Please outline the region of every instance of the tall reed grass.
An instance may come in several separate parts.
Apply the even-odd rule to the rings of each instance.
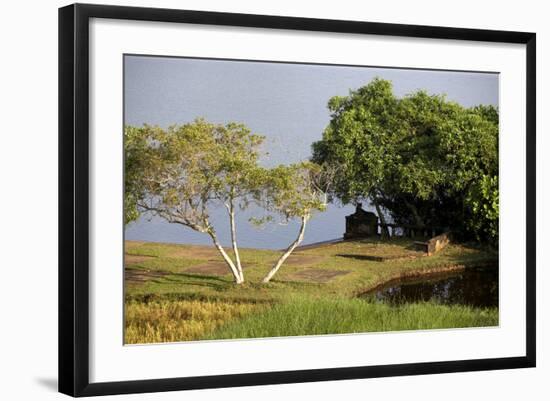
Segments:
[[[428,302],[395,306],[373,303],[358,299],[335,299],[300,297],[295,297],[288,302],[276,305],[270,309],[259,313],[255,313],[238,320],[230,322],[206,336],[210,339],[229,339],[332,334],[375,332],[452,328],[497,326],[499,321],[497,308],[487,309],[456,305],[449,306]]]

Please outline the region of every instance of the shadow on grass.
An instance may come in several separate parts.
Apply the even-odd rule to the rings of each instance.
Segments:
[[[234,304],[267,304],[272,305],[277,302],[277,299],[268,296],[260,298],[252,296],[253,297],[244,295],[240,296],[231,295],[230,297],[223,296],[223,292],[219,293],[208,293],[208,294],[196,292],[184,293],[168,293],[156,294],[154,293],[130,295],[125,297],[125,302],[136,302],[148,304],[149,303],[171,301],[177,302],[182,301],[218,302]]]
[[[364,261],[371,261],[382,262],[388,258],[378,256],[368,255],[348,254],[337,254],[334,256],[340,257],[347,258]]]
[[[150,282],[158,284],[166,284],[168,283],[186,285],[203,287],[207,287],[219,291],[229,288],[233,283],[232,281],[215,276],[207,275],[200,275],[184,273],[169,273],[171,274],[158,279],[150,280]]]

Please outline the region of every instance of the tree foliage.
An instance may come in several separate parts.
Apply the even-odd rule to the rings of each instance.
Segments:
[[[258,199],[265,208],[269,217],[274,215],[279,217],[284,224],[296,218],[300,219],[300,229],[296,237],[283,252],[267,275],[263,279],[264,284],[269,282],[293,251],[303,240],[307,223],[315,211],[322,211],[326,210],[328,187],[332,179],[321,166],[311,162],[302,162],[287,166],[280,165],[270,170],[266,170],[265,181],[260,195]]]
[[[449,227],[465,238],[494,242],[498,239],[498,134],[498,110],[491,106],[464,107],[441,96],[419,91],[401,98],[394,97],[391,82],[375,78],[367,85],[351,92],[347,97],[333,97],[328,104],[332,119],[324,132],[322,140],[313,144],[313,161],[339,167],[334,194],[345,203],[353,203],[366,198],[376,206],[383,223],[383,207],[398,224],[426,227]]]
[[[140,214],[138,207],[138,203],[144,192],[144,186],[142,181],[149,161],[148,153],[149,147],[146,136],[143,129],[127,126],[124,131],[124,167],[125,173],[124,177],[125,181],[124,204],[124,221],[125,225],[133,221],[137,220]]]
[[[208,234],[228,265],[238,284],[244,281],[237,245],[235,223],[235,209],[246,208],[258,191],[263,179],[263,172],[257,165],[259,149],[264,137],[250,133],[249,129],[242,124],[230,123],[226,125],[213,124],[197,118],[193,123],[172,126],[167,129],[145,125],[139,128],[126,126],[125,133],[126,168],[125,209],[126,221],[131,221],[141,212],[148,212],[164,219],[170,223],[179,224],[199,232]],[[227,254],[219,242],[215,229],[210,220],[211,207],[226,207],[231,230],[235,261]]]

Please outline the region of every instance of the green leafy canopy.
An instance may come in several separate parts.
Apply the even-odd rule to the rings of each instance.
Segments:
[[[331,119],[320,140],[312,145],[314,162],[331,165],[340,170],[332,193],[344,203],[353,203],[365,198],[382,206],[397,223],[412,225],[448,227],[467,238],[493,242],[497,241],[498,207],[498,111],[495,107],[482,105],[468,109],[439,95],[431,95],[421,90],[398,99],[393,93],[391,81],[376,78],[367,85],[351,92],[348,96],[331,98],[328,103]]]

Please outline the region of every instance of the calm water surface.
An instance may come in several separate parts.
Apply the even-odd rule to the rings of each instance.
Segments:
[[[468,269],[461,272],[436,274],[420,278],[398,280],[390,282],[383,286],[362,295],[364,298],[386,303],[395,304],[429,301],[433,301],[444,304],[453,304],[468,305],[476,307],[498,307],[498,267],[492,268]]]
[[[264,212],[258,208],[252,207],[245,211],[239,211],[236,216],[238,246],[245,248],[272,249],[284,249],[296,238],[301,223],[296,219],[286,224],[269,223],[260,229],[249,222],[250,217],[262,217]],[[178,224],[171,224],[158,217],[143,216],[138,221],[130,223],[125,229],[125,239],[147,241],[202,245],[212,246],[212,241],[208,235],[194,231]],[[325,212],[315,213],[307,225],[303,245],[341,238],[345,230],[345,216],[355,212],[354,206],[340,206],[329,204]],[[230,246],[230,233],[227,212],[223,207],[211,209],[210,219],[217,232],[220,242],[225,246]],[[364,205],[365,210],[372,210],[372,206]]]

